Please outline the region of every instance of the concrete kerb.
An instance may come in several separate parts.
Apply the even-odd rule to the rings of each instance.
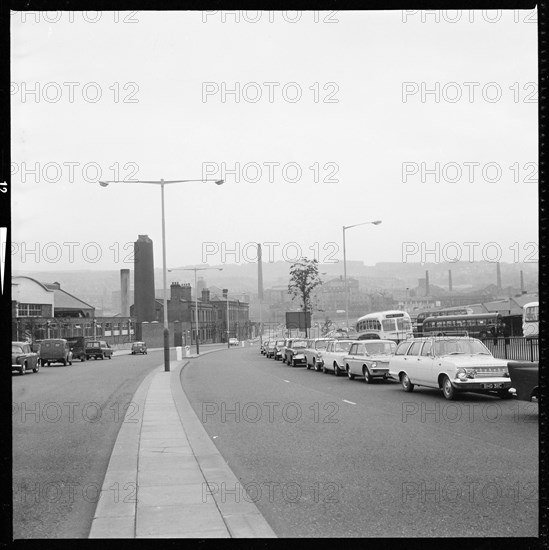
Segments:
[[[109,462],[89,534],[89,538],[135,538],[135,523],[137,499],[135,497],[137,487],[138,459],[139,444],[144,408],[149,388],[153,378],[164,367],[160,366],[149,373],[142,382],[131,399],[138,406],[139,418],[135,418],[134,411],[129,408],[119,431]],[[123,479],[122,488],[119,494],[113,493],[113,488],[119,488]]]
[[[132,401],[139,407],[140,415],[138,420],[132,411],[127,412],[129,422],[123,422],[113,449],[88,538],[147,538],[151,536],[179,538],[232,537],[276,537],[274,533],[252,502],[225,502],[212,490],[213,484],[225,483],[233,488],[239,482],[207,434],[191,406],[182,388],[180,377],[183,369],[191,360],[187,359],[172,363],[169,382],[164,378],[154,378],[163,374],[163,365],[158,366],[147,375],[134,394]],[[147,486],[146,476],[138,473],[147,467],[147,459],[158,456],[158,445],[164,446],[161,434],[154,434],[154,427],[168,428],[164,414],[160,420],[156,418],[160,411],[172,409],[169,422],[173,434],[166,442],[170,456],[163,455],[163,462],[176,464],[185,471],[185,460],[192,459],[188,464],[196,473],[184,480],[186,492],[166,494],[178,487],[163,486],[157,475],[151,486]],[[184,525],[177,521],[183,509],[177,507],[186,506],[185,510],[196,507],[203,513],[207,512],[202,526],[195,523]],[[155,506],[158,498],[178,506]],[[224,347],[203,351],[199,356],[228,349]],[[154,398],[149,396],[151,384],[155,384]],[[147,507],[147,517],[141,515],[142,505]],[[166,513],[177,514],[169,522]],[[150,408],[144,421],[146,402]],[[178,523],[180,528],[172,532],[172,526]],[[119,493],[113,494],[113,488],[119,487]],[[159,519],[154,517],[155,511],[160,515]],[[155,474],[152,469],[144,473]],[[163,392],[159,402],[159,390]],[[165,389],[161,390],[155,380]],[[175,455],[181,458],[174,462]],[[173,399],[170,404],[168,393]]]

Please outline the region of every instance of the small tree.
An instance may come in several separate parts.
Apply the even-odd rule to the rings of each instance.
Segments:
[[[318,262],[316,259],[310,260],[306,258],[302,258],[291,266],[290,271],[290,281],[288,287],[288,292],[292,297],[292,299],[298,298],[301,302],[301,306],[305,314],[313,309],[312,298],[312,293],[315,288],[322,284],[318,271]]]

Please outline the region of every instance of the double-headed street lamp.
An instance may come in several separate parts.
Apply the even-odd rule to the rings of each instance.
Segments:
[[[371,224],[378,225],[382,223],[381,219],[375,221],[365,222],[348,226],[343,226],[343,240],[344,272],[344,282],[345,302],[346,322],[346,326],[347,334],[349,331],[349,296],[347,279],[346,256],[346,247],[345,234],[346,230],[354,227]]]
[[[106,187],[111,183],[138,183],[159,185],[161,189],[162,234],[163,273],[163,290],[164,336],[164,367],[166,372],[170,372],[169,347],[169,332],[168,317],[167,294],[167,279],[166,256],[165,214],[164,186],[169,184],[193,182],[213,182],[219,185],[223,184],[225,180],[201,179],[173,180],[136,180],[124,181],[118,180],[98,181],[102,187]]]
[[[197,276],[197,271],[214,270],[222,271],[224,268],[218,268],[205,267],[201,268],[190,268],[174,269],[168,270],[169,272],[178,271],[194,271],[195,289],[195,310],[196,332],[196,345],[197,355],[199,355],[199,337],[198,304],[198,299]]]

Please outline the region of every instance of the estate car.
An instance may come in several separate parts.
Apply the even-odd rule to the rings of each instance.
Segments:
[[[466,337],[432,337],[414,339],[400,343],[389,363],[389,375],[402,383],[403,391],[410,392],[417,386],[441,389],[445,398],[451,400],[460,392],[469,392],[495,394],[504,399],[513,397],[509,390],[512,386],[508,370],[507,361],[494,358],[488,349],[477,339]]]

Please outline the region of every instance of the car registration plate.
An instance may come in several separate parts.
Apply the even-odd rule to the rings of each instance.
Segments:
[[[496,389],[503,388],[503,384],[501,383],[490,383],[486,384],[483,384],[483,388],[486,389]]]

